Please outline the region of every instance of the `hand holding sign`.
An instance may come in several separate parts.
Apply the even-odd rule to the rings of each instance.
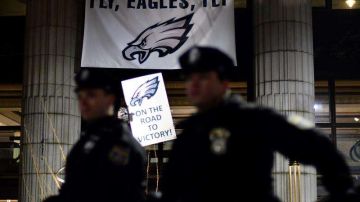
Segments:
[[[123,89],[126,103],[129,108],[129,113],[133,114],[133,120],[130,122],[133,134],[135,138],[142,146],[146,146],[166,141],[172,140],[176,138],[175,130],[167,97],[163,78],[161,73],[159,73],[127,80],[122,82]]]

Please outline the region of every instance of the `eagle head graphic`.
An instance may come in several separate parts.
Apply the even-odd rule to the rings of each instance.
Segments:
[[[148,59],[152,52],[159,52],[159,57],[163,57],[174,52],[180,48],[188,39],[187,35],[194,25],[190,23],[194,14],[192,13],[188,15],[178,19],[174,18],[162,23],[158,23],[149,27],[142,32],[134,41],[130,42],[126,48],[122,51],[123,57],[127,60],[131,61],[136,59],[135,55],[137,55],[138,60],[140,64],[144,63]]]
[[[159,85],[159,80],[158,76],[151,79],[140,85],[134,93],[131,99],[130,104],[132,106],[137,106],[135,105],[141,106],[142,103],[144,98],[145,98],[149,99],[155,95],[158,89]]]

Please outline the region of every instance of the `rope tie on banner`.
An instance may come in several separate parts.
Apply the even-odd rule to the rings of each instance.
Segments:
[[[23,183],[25,187],[25,189],[27,196],[29,196],[31,200],[31,202],[35,201],[34,200],[33,196],[34,197],[31,193],[30,193],[28,185],[25,180],[24,176],[21,176],[22,178]]]
[[[60,189],[61,186],[58,180],[57,179],[56,175],[54,174],[53,170],[48,163],[45,157],[45,161],[44,161],[48,169],[49,173],[51,173],[51,175],[58,189]]]
[[[32,145],[28,145],[29,147],[29,149],[32,161],[33,161],[33,166],[36,172],[36,175],[39,180],[37,180],[39,188],[40,188],[40,197],[44,198],[44,192],[45,194],[44,190],[43,183],[46,183],[41,180],[40,175],[39,169],[37,165],[36,156],[35,156],[33,151],[32,149]],[[24,125],[24,129],[26,134],[25,137],[26,137],[28,142],[31,142],[30,136],[27,130],[27,128],[25,124]]]
[[[49,123],[51,129],[55,138],[56,143],[58,143],[61,153],[62,157],[63,160],[66,161],[66,158],[65,153],[62,146],[61,145],[60,139],[57,134],[56,130],[53,125],[51,118],[50,119],[49,114],[45,106],[44,98],[42,98],[41,101],[45,115],[46,115],[47,120]]]
[[[40,159],[39,156],[35,155],[33,149],[33,145],[29,144],[30,145],[28,145],[32,163],[34,168],[37,179],[37,183],[40,189],[40,196],[41,198],[45,198],[45,197],[51,190],[50,184],[45,182],[45,178],[44,180],[40,175],[40,171],[38,165],[40,164],[36,161]],[[45,103],[43,99],[41,101],[42,108],[43,106],[44,113],[52,131],[55,138],[56,143],[57,142],[60,149],[62,158],[64,161],[66,160],[65,153],[62,146],[61,146],[59,137],[58,136],[56,130],[53,125],[51,118],[49,117],[49,113],[47,112]],[[40,158],[43,159],[46,167],[53,179],[57,188],[60,188],[61,186],[56,177],[53,171],[47,160],[47,158]],[[27,128],[27,124],[24,123],[25,138],[30,144],[32,140],[29,133],[29,132]],[[26,193],[29,194],[28,184],[26,182],[24,176],[22,176],[25,187]],[[33,197],[32,200],[33,202]]]

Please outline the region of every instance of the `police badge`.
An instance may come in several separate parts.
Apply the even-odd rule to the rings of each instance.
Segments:
[[[210,148],[213,153],[217,155],[222,155],[226,154],[227,150],[227,146],[228,138],[229,138],[231,134],[228,129],[222,128],[215,128],[210,131],[209,136],[211,142],[211,146]]]
[[[119,145],[117,145],[113,147],[109,154],[109,160],[112,162],[117,165],[127,165],[129,160],[129,154],[130,152],[128,148],[123,147]]]

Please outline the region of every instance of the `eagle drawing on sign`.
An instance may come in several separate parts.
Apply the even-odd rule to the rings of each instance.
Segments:
[[[145,98],[149,99],[155,95],[158,89],[159,85],[159,81],[158,76],[154,78],[145,82],[146,83],[141,84],[134,93],[131,99],[130,104],[132,106],[136,106],[138,103],[138,106],[141,106],[142,103],[144,98]]]
[[[171,54],[178,50],[188,39],[187,35],[194,25],[190,23],[194,14],[194,12],[182,18],[173,18],[165,22],[156,24],[151,26],[143,31],[134,41],[130,42],[126,48],[122,51],[123,57],[127,60],[131,61],[136,59],[134,55],[138,55],[138,60],[140,64],[144,63],[154,51],[159,53],[159,57],[163,57],[169,54]]]

